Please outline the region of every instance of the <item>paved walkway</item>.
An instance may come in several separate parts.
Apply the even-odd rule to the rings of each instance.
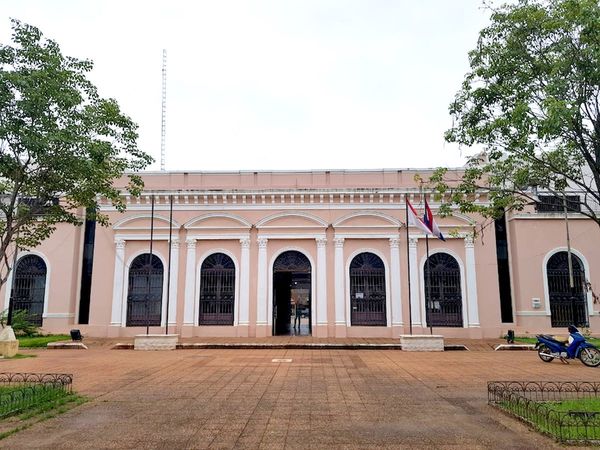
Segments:
[[[90,402],[0,441],[0,448],[27,448],[163,448],[167,449],[206,448],[494,448],[516,449],[559,448],[553,441],[527,429],[524,425],[487,406],[486,382],[490,380],[598,380],[600,370],[587,368],[577,361],[569,365],[557,363],[543,364],[533,352],[458,351],[439,353],[413,353],[391,350],[182,350],[167,352],[139,352],[92,345],[90,350],[38,350],[36,358],[0,361],[0,371],[66,372],[75,374],[74,390],[91,398]]]

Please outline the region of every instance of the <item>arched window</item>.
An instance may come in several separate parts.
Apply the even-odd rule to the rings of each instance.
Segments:
[[[461,283],[460,268],[458,263],[455,258],[446,253],[435,253],[429,257],[429,260],[425,262],[424,273],[424,280],[426,303],[427,326],[450,327],[463,327]]]
[[[45,295],[47,270],[46,265],[42,258],[36,255],[27,255],[19,259],[16,266],[14,274],[10,301],[13,313],[17,311],[27,311],[29,317],[29,321],[35,325],[42,326],[42,316],[43,312]]]
[[[233,325],[234,321],[235,277],[235,267],[231,258],[223,253],[214,253],[205,259],[201,266],[200,294],[199,313],[199,325]]]
[[[386,326],[386,300],[385,277],[385,269],[383,261],[376,254],[365,252],[354,257],[350,265],[350,287],[351,325],[356,326]]]
[[[163,283],[163,275],[164,271],[162,261],[155,255],[143,254],[136,257],[131,264],[129,270],[129,279],[128,286],[126,326],[160,326],[161,322]]]
[[[551,316],[551,327],[565,327],[571,324],[578,326],[588,326],[588,320],[586,298],[584,287],[585,279],[585,273],[583,264],[577,256],[572,254],[572,263],[574,287],[571,291],[568,264],[568,253],[565,251],[554,253],[547,262],[546,268]]]

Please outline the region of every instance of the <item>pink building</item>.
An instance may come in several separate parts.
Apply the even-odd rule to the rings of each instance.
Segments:
[[[576,213],[570,214],[575,289],[571,292],[567,264],[565,223],[563,211],[550,203],[490,222],[483,233],[472,239],[473,225],[482,219],[459,214],[438,220],[447,241],[429,238],[430,258],[427,265],[425,235],[412,227],[406,235],[405,198],[418,207],[423,199],[414,180],[416,173],[426,177],[427,169],[357,171],[173,172],[143,173],[147,191],[139,199],[125,195],[128,211],[120,213],[104,200],[101,209],[110,216],[111,227],[100,227],[89,221],[82,227],[63,225],[39,247],[20,254],[14,271],[2,293],[6,308],[27,309],[47,332],[64,332],[78,327],[85,336],[132,336],[146,331],[162,333],[165,327],[184,336],[268,336],[276,334],[311,334],[318,337],[394,337],[409,333],[411,317],[413,333],[429,333],[428,325],[448,337],[498,337],[514,328],[517,333],[560,332],[573,321],[597,331],[600,327],[600,306],[595,293],[600,292],[600,231],[597,225]],[[427,198],[434,212],[439,205],[432,196]],[[171,198],[173,203],[173,220],[169,220]],[[154,221],[151,225],[152,197],[154,201]]]

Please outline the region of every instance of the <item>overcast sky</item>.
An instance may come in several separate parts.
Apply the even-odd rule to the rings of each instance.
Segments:
[[[481,8],[481,0],[386,0],[154,1],[0,0],[4,16],[0,24],[0,37],[5,44],[10,39],[10,17],[38,26],[46,36],[57,41],[66,55],[91,59],[96,65],[90,77],[104,97],[115,97],[125,112],[140,125],[140,147],[155,157],[154,169],[159,169],[160,153],[161,83],[162,49],[167,49],[167,170],[334,169],[425,167],[462,165],[468,150],[444,143],[443,133],[452,123],[447,109],[468,68],[467,52],[475,47],[479,30],[487,23],[489,13]]]

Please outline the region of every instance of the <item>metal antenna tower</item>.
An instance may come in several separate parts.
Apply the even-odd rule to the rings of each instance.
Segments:
[[[166,80],[167,82],[166,74],[166,70],[167,54],[166,49],[163,49],[162,70],[162,103],[161,126],[161,171],[165,171],[165,145],[166,123]]]

